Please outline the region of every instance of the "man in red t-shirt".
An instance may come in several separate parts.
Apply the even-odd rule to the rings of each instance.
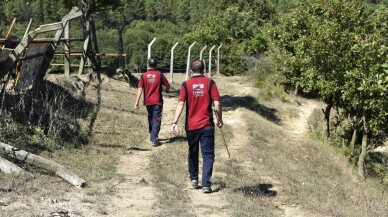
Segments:
[[[180,90],[180,94],[176,111],[172,126],[174,134],[178,134],[178,130],[177,123],[182,112],[186,101],[186,119],[185,128],[187,136],[189,148],[188,160],[188,164],[191,182],[193,188],[198,188],[199,159],[199,143],[201,147],[203,161],[202,182],[202,189],[204,193],[212,193],[210,178],[211,179],[212,174],[215,154],[214,153],[214,125],[212,107],[212,101],[218,116],[217,126],[221,127],[223,126],[222,115],[222,108],[220,102],[220,96],[215,82],[211,79],[204,76],[204,63],[198,59],[191,62],[191,79],[183,83]]]
[[[157,64],[157,60],[150,57],[148,64],[149,70],[141,75],[138,85],[138,90],[136,99],[135,104],[135,109],[139,109],[139,104],[140,98],[144,89],[144,103],[146,106],[148,113],[148,120],[149,126],[150,140],[155,148],[157,146],[161,143],[159,143],[158,135],[160,130],[162,114],[163,107],[162,86],[165,86],[166,93],[169,91],[170,87],[169,83],[165,76],[161,72],[156,70]]]

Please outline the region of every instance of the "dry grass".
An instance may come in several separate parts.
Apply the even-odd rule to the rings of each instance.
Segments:
[[[40,155],[61,164],[65,166],[87,181],[87,186],[80,192],[72,186],[56,176],[56,175],[30,166],[26,169],[33,172],[36,177],[28,181],[16,176],[8,175],[0,175],[0,200],[8,204],[8,208],[16,201],[22,204],[31,204],[38,211],[32,213],[40,213],[44,210],[51,209],[44,203],[40,202],[40,198],[58,198],[59,201],[64,200],[68,201],[64,193],[67,192],[77,195],[81,194],[81,203],[92,204],[96,209],[100,206],[102,198],[110,194],[114,194],[114,191],[109,191],[110,186],[106,187],[106,183],[112,182],[122,179],[121,175],[117,174],[116,169],[120,155],[124,154],[127,150],[127,147],[134,146],[134,144],[142,144],[138,141],[144,141],[145,135],[139,130],[130,130],[135,127],[144,127],[143,115],[139,115],[132,111],[131,107],[122,109],[123,100],[134,102],[135,95],[130,93],[128,84],[122,82],[114,81],[110,82],[108,78],[105,79],[100,87],[97,80],[93,80],[86,85],[78,89],[73,89],[73,95],[95,105],[92,112],[86,117],[78,120],[82,130],[85,134],[90,133],[89,142],[82,147],[78,148],[63,148],[49,152],[45,151],[41,152]],[[23,216],[26,209],[22,207],[19,212],[13,212],[16,210],[8,209],[2,213],[7,216]],[[75,78],[65,79],[65,85],[77,83]],[[64,81],[57,77],[55,82],[63,83]],[[97,213],[103,214],[107,211],[99,209]],[[87,197],[82,199],[83,191]]]
[[[314,213],[331,216],[383,216],[388,213],[388,209],[381,205],[388,202],[388,194],[378,191],[382,186],[370,183],[363,183],[358,181],[356,176],[351,169],[351,165],[347,164],[347,159],[340,154],[336,148],[323,144],[315,139],[307,137],[300,139],[293,137],[282,129],[275,125],[262,120],[263,119],[259,117],[248,119],[252,141],[250,147],[250,158],[254,164],[259,166],[258,170],[267,173],[274,178],[279,180],[285,196],[286,195],[286,204],[297,204]]]

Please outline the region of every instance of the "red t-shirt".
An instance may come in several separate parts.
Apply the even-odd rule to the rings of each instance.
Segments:
[[[164,75],[160,72],[156,70],[152,69],[141,75],[138,86],[144,89],[144,104],[147,106],[152,105],[163,104],[162,89],[162,85],[166,86],[169,84],[168,81]]]
[[[205,127],[209,127],[214,126],[212,111],[212,101],[220,101],[220,96],[216,84],[213,80],[204,76],[194,76],[189,80],[183,83],[181,87],[180,92],[179,101],[186,101],[186,130],[189,131],[200,129]]]

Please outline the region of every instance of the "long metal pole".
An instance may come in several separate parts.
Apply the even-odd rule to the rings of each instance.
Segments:
[[[171,48],[171,52],[170,67],[170,83],[173,83],[173,66],[174,54],[174,50],[179,43],[180,42],[176,42],[175,45]]]
[[[223,140],[225,148],[226,148],[228,155],[229,159],[230,157],[230,153],[227,146],[224,136],[223,132],[221,127],[219,127]],[[217,123],[219,119],[217,111],[214,107],[213,110],[213,111],[215,114],[217,121]]]
[[[218,47],[217,52],[217,74],[219,74],[220,64],[220,50],[223,44],[222,44]]]
[[[148,66],[148,61],[151,57],[151,48],[156,39],[156,36],[148,45],[148,49],[147,64],[147,69],[149,69]]]
[[[200,60],[202,60],[203,52],[207,47],[208,46],[204,46],[202,50],[200,52]]]
[[[212,52],[215,47],[215,45],[213,45],[210,50],[209,53],[209,59],[208,63],[209,67],[207,68],[209,68],[208,72],[208,76],[211,77],[211,66]]]
[[[189,47],[188,52],[187,63],[186,76],[186,80],[188,80],[190,67],[191,53],[191,49],[195,44],[197,42],[192,43]]]

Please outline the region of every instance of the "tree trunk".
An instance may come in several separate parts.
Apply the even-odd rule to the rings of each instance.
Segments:
[[[22,175],[29,178],[33,178],[34,176],[30,173],[26,171],[9,161],[1,157],[0,158],[0,171],[7,174],[14,173],[20,175]]]
[[[325,121],[322,134],[323,135],[323,139],[328,139],[330,136],[330,114],[332,106],[331,102],[330,104],[328,104],[324,110],[322,108],[322,110],[324,114],[324,119]]]
[[[44,15],[43,10],[44,12],[43,0],[39,0],[38,3],[38,9],[39,7],[38,14],[38,19],[40,23],[45,23]]]
[[[93,17],[91,17],[90,20],[90,34],[91,32],[93,46],[95,53],[100,53],[98,43],[96,30],[95,23]],[[100,56],[94,56],[95,58],[95,66],[98,71],[101,67],[101,60]]]
[[[298,95],[299,91],[299,84],[296,84],[295,87],[294,94],[297,95]]]
[[[357,129],[354,129],[352,136],[351,143],[352,151],[350,156],[349,159],[350,161],[356,154],[356,149],[357,133]]]
[[[73,185],[77,187],[84,187],[86,183],[83,179],[79,177],[75,174],[70,171],[63,166],[55,162],[46,159],[28,152],[22,150],[18,150],[18,149],[14,147],[1,142],[0,143],[0,154],[5,154],[9,156],[44,169],[55,173],[59,176]]]
[[[119,58],[119,66],[123,68],[124,68],[124,63],[125,61],[123,56],[122,55],[124,52],[123,38],[124,24],[123,26],[119,26],[118,29],[118,37],[119,35],[118,44],[118,49],[120,57]]]
[[[365,172],[365,161],[367,153],[368,138],[367,134],[368,134],[367,126],[365,116],[363,118],[363,136],[362,140],[361,151],[358,162],[358,168],[359,176],[364,180],[366,179]]]
[[[87,60],[89,67],[89,73],[93,73],[94,69],[98,69],[99,64],[98,64],[96,59],[94,53],[91,40],[93,40],[91,32],[91,25],[94,25],[91,23],[92,17],[91,19],[92,14],[96,9],[96,7],[95,2],[91,2],[90,4],[84,1],[82,1],[82,5],[83,5],[82,9],[84,13],[84,15],[81,20],[82,29],[83,33],[83,38],[85,39],[89,38],[88,45],[83,47],[87,47],[86,56],[87,56]]]

